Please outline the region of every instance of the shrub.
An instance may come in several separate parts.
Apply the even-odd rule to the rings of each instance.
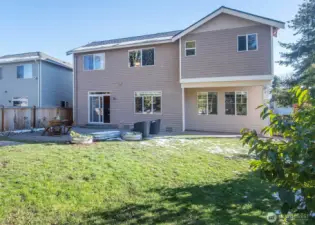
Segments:
[[[271,137],[264,139],[260,138],[255,130],[242,130],[242,136],[241,141],[250,147],[249,153],[255,154],[257,158],[251,162],[251,169],[255,171],[259,171],[262,179],[267,180],[276,186],[280,199],[283,202],[281,210],[286,215],[289,211],[293,213],[302,212],[315,212],[315,106],[315,100],[310,95],[309,90],[296,87],[289,91],[294,96],[297,106],[292,115],[288,117],[281,116],[276,114],[266,106],[261,106],[258,108],[263,108],[261,115],[262,119],[270,118],[270,124],[262,130],[262,134],[267,134]],[[273,137],[274,134],[281,134],[284,138],[276,141]]]

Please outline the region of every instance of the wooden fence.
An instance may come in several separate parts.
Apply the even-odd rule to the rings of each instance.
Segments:
[[[7,131],[19,130],[35,128],[41,128],[45,123],[58,117],[62,120],[72,120],[72,108],[58,108],[54,107],[46,108],[39,108],[35,107],[0,107],[0,132]]]

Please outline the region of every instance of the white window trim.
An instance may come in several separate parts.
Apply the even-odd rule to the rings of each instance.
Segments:
[[[202,92],[197,92],[197,111],[198,113],[198,95],[204,93],[202,94],[206,93],[207,95],[207,99],[206,114],[202,114],[196,113],[201,116],[209,115],[207,116],[216,116],[220,113],[218,113],[219,109],[219,101],[218,103],[219,99],[219,93],[215,91],[206,91]],[[208,94],[210,93],[216,93],[217,95],[217,113],[215,114],[209,114],[209,110],[208,105],[209,107]]]
[[[144,48],[132,49],[128,50],[128,67],[131,68],[138,68],[142,67],[155,66],[156,56],[155,52],[156,53],[155,47],[146,47],[148,48]],[[142,65],[142,57],[143,53],[142,52],[143,50],[147,50],[148,49],[153,49],[154,51],[154,64],[152,65]],[[138,66],[136,67],[137,66],[132,67],[130,66],[129,57],[129,53],[134,51],[140,51],[141,53],[140,66]]]
[[[163,108],[162,105],[162,97],[163,99],[162,94],[163,96],[162,91],[134,91],[134,97],[133,95],[134,101],[134,114],[141,115],[161,115],[162,113]],[[161,96],[161,111],[158,113],[154,113],[153,110],[153,103],[151,106],[151,113],[144,113],[144,98],[142,98],[142,111],[141,113],[137,112],[136,111],[136,93],[138,92],[159,92],[161,93],[160,98]],[[160,97],[158,96],[151,96],[151,100],[153,101],[152,97]]]
[[[258,33],[250,33],[246,34],[238,35],[237,36],[237,52],[241,52],[254,51],[258,51],[259,47],[258,37]],[[256,36],[256,42],[257,48],[254,50],[248,50],[248,37],[249,35],[253,35],[255,34]],[[241,37],[244,36],[246,37],[246,50],[239,51],[239,43],[238,39],[239,40],[238,38]]]
[[[106,53],[97,53],[95,54],[89,54],[83,55],[83,71],[96,71],[105,70],[106,59],[105,54]],[[95,63],[94,56],[97,55],[103,55],[104,57],[104,64],[103,68],[99,69],[95,69]],[[86,70],[85,67],[84,60],[85,56],[93,56],[93,69],[90,69]]]
[[[196,56],[196,52],[197,54],[196,49],[196,40],[192,40],[188,41],[185,41],[185,57]],[[193,48],[188,48],[186,47],[187,45],[186,46],[187,42],[194,42],[195,43],[195,47]],[[195,50],[195,54],[193,55],[187,55],[187,50]]]
[[[248,101],[249,97],[248,95],[248,91],[243,91],[237,90],[239,91],[225,91],[224,94],[224,110],[226,116],[248,116]],[[236,101],[237,93],[242,93],[240,92],[245,92],[247,97],[246,110],[247,114],[245,115],[238,115],[237,112],[237,103]],[[234,92],[235,94],[235,113],[233,114],[226,114],[226,95],[225,93],[229,93],[227,92]]]
[[[17,107],[28,107],[29,105],[29,101],[28,96],[23,96],[25,97],[12,97],[12,106]],[[27,100],[27,106],[14,106],[14,101],[20,101],[20,99]]]
[[[16,67],[16,77],[17,75],[17,69],[19,66],[23,66],[24,68],[24,65],[31,65],[32,70],[32,74],[31,77],[29,77],[25,78],[23,73],[23,78],[19,78],[15,77],[19,80],[28,79],[33,79],[33,64],[31,63],[25,63],[23,64],[18,64]]]

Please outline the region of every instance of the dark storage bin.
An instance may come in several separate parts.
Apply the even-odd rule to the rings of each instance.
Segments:
[[[157,120],[151,121],[150,124],[150,134],[158,134],[160,131],[160,126],[161,120],[159,119]]]
[[[150,129],[149,127],[149,123],[145,121],[141,122],[138,122],[134,124],[134,128],[133,131],[137,132],[141,132],[143,137],[144,138],[149,136]]]

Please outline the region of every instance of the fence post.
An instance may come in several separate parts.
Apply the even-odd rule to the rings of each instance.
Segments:
[[[33,129],[36,128],[36,107],[34,104],[33,109]]]
[[[2,121],[1,125],[1,129],[3,133],[4,131],[4,106],[2,106],[2,113],[1,115],[2,117],[1,116],[2,120],[1,123]]]

